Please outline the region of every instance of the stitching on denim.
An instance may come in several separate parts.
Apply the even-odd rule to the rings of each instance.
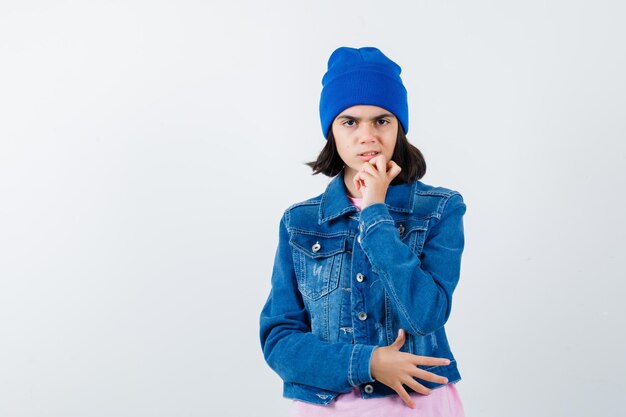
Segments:
[[[389,211],[391,211],[403,213],[410,213],[412,212],[412,208],[407,209],[391,206],[387,205]]]
[[[408,313],[406,308],[400,301],[397,295],[396,291],[391,282],[389,275],[385,271],[381,271],[381,274],[386,278],[390,292],[396,303],[414,332],[418,334],[423,335],[424,333],[415,324]]]
[[[387,343],[388,345],[392,343],[393,341],[392,337],[389,334],[393,327],[393,321],[391,316],[391,312],[389,302],[389,297],[386,290],[385,292],[384,290],[384,303],[386,322],[387,331],[386,333],[387,339]]]
[[[418,195],[435,196],[446,197],[458,192],[454,190],[442,191],[437,191],[433,190],[427,191],[419,191],[419,190],[415,193]],[[441,189],[443,188],[438,188]]]
[[[345,208],[339,212],[333,215],[324,217],[319,219],[320,224],[322,223],[340,216],[345,213],[357,210],[355,206],[350,206]],[[322,205],[321,207],[320,205],[320,211],[321,209]]]
[[[311,297],[307,290],[305,281],[306,279],[306,269],[304,255],[298,252],[299,274],[297,280],[298,285],[301,293],[306,297]]]
[[[322,299],[323,304],[322,309],[323,307],[323,333],[325,333],[325,339],[326,341],[330,340],[330,334],[329,311],[329,297],[327,296]],[[329,293],[330,281],[332,279],[332,275],[328,279],[326,286],[324,295],[327,295]]]
[[[351,234],[348,232],[340,232],[328,234],[326,233],[313,232],[309,230],[301,229],[300,229],[296,227],[293,227],[289,229],[289,231],[297,233],[312,236],[317,236],[325,238],[342,237],[347,237]]]
[[[295,208],[302,206],[310,206],[320,204],[321,200],[314,199],[312,200],[308,200],[294,203],[288,207],[287,207],[286,211],[290,211]]]
[[[430,213],[431,214],[415,215],[408,217],[404,218],[408,221],[416,221],[414,220],[421,221],[426,221],[435,216],[436,216],[436,214]],[[401,219],[396,219],[399,220]]]
[[[320,204],[318,210],[318,224],[320,224],[325,221],[324,220],[322,216],[323,210],[323,209],[325,206],[325,202],[327,198],[326,192],[325,192],[321,194]]]
[[[312,255],[310,250],[304,247],[292,240],[290,240],[289,243],[292,247],[298,251],[304,253],[308,258],[317,259],[322,259],[331,257],[336,256],[341,253],[345,251],[345,245],[330,252],[326,252],[315,254],[317,255]]]
[[[319,407],[320,403],[318,402],[314,402],[306,398],[301,398],[301,396],[295,395],[290,395],[286,393],[285,392],[284,397],[290,399],[294,399],[311,404],[318,405]],[[328,400],[323,400],[322,404],[326,404],[330,403],[333,399],[337,397],[338,393],[331,393]],[[283,382],[284,387],[285,386],[297,386],[304,387],[304,385],[293,383]]]
[[[320,204],[318,212],[318,224],[321,224],[327,221],[337,217],[347,212],[353,211],[357,211],[356,207],[352,205],[346,207],[338,213],[334,215],[324,217],[322,216],[323,212],[323,208],[325,207],[325,202],[327,198],[327,194],[325,191],[321,196],[321,198],[319,202]]]
[[[372,228],[373,227],[381,223],[389,223],[393,225],[395,225],[394,224],[393,220],[389,219],[384,219],[380,220],[376,220],[365,229],[365,235],[367,235]]]
[[[460,195],[460,193],[456,192],[454,192],[447,198],[440,201],[439,206],[440,210],[438,210],[439,219],[442,216],[444,211],[447,204],[454,195]]]
[[[348,377],[350,385],[355,386],[354,382],[352,378],[352,366],[354,353],[358,346],[359,345],[355,345],[351,353],[349,367],[349,373]]]
[[[291,250],[291,255],[293,266],[295,278],[298,285],[298,289],[301,290],[300,288],[301,266],[301,261],[300,256],[301,258],[300,252]]]
[[[410,217],[406,217],[402,218],[398,218],[394,219],[394,225],[397,229],[401,223],[405,228],[405,235],[415,230],[428,230],[428,219],[431,217],[421,219],[417,219]],[[420,222],[418,224],[414,224],[415,220]],[[425,226],[422,222],[426,223]]]
[[[342,316],[344,305],[343,307],[344,301],[344,294],[341,294],[339,298],[338,314],[339,320],[340,322]],[[336,336],[339,337],[341,332],[339,332],[341,331],[337,332]],[[339,281],[341,281],[341,275],[339,278]],[[345,288],[342,288],[342,290],[345,290]]]
[[[323,279],[324,287],[319,294],[314,294],[313,292],[306,289],[306,267],[304,267],[307,259],[311,259],[312,258],[300,250],[296,250],[300,255],[302,259],[302,278],[305,289],[302,293],[313,300],[317,300],[322,297],[327,295],[334,291],[338,288],[341,276],[340,273],[343,260],[343,255],[339,254],[330,255],[322,258],[313,258],[318,260],[321,259],[324,263],[325,269]],[[328,322],[329,314],[325,311],[329,308],[325,308],[324,323]],[[328,331],[328,339],[330,336],[330,331]]]
[[[437,208],[437,218],[440,219],[442,215],[449,198],[443,198],[439,200]]]
[[[283,214],[283,219],[285,226],[289,233],[290,217],[290,213],[287,209]]]
[[[444,212],[448,202],[454,195],[459,195],[461,194],[457,192],[453,192],[452,194],[448,196],[448,198],[440,200],[438,206],[436,215],[432,217],[434,217],[439,221],[443,215]]]

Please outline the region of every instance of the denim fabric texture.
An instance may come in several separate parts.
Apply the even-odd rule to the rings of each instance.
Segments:
[[[385,203],[371,204],[359,212],[348,199],[342,172],[329,183],[323,194],[291,206],[283,213],[279,227],[279,239],[271,279],[271,290],[260,316],[260,339],[265,361],[283,379],[283,397],[319,404],[328,404],[338,395],[358,387],[363,399],[397,394],[392,389],[373,379],[370,370],[370,361],[375,348],[393,343],[401,327],[406,333],[406,342],[400,350],[418,355],[450,358],[450,365],[421,368],[448,378],[448,383],[457,382],[461,377],[443,327],[451,314],[452,296],[459,279],[464,242],[463,219],[466,206],[460,193],[446,188],[428,185],[420,181],[388,186]],[[422,385],[434,389],[442,385],[416,378]]]

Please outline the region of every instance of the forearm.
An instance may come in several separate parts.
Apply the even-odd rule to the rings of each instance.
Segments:
[[[450,315],[452,296],[460,275],[460,264],[464,243],[462,217],[466,208],[459,193],[450,197],[429,237],[423,248],[421,259],[401,239],[385,204],[374,204],[363,209],[360,222],[363,226],[361,233],[361,245],[372,265],[375,272],[379,274],[385,288],[400,315],[401,322],[406,329],[415,334],[423,335],[431,333],[444,325]]]
[[[288,316],[271,316],[271,298],[261,314],[261,343],[265,359],[271,368],[286,382],[293,382],[312,386],[336,392],[349,392],[354,386],[373,381],[370,371],[371,356],[376,347],[362,344],[332,343],[321,340],[306,328],[304,319],[305,315],[304,311]]]

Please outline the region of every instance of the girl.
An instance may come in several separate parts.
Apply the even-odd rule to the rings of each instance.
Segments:
[[[260,317],[261,346],[267,363],[284,380],[283,395],[294,400],[291,416],[464,416],[463,408],[454,384],[461,378],[443,328],[451,312],[452,294],[459,280],[461,256],[464,247],[463,218],[466,208],[462,196],[455,190],[423,184],[426,165],[421,152],[407,141],[408,115],[407,94],[400,77],[401,68],[375,47],[356,48],[340,47],[331,54],[322,83],[320,114],[323,133],[327,141],[317,160],[308,164],[315,174],[320,173],[333,177],[323,194],[287,207],[280,221],[279,238],[272,276],[272,288]]]

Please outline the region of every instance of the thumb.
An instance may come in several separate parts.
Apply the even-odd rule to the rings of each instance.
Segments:
[[[405,342],[405,333],[403,329],[400,329],[398,333],[398,335],[396,339],[390,346],[391,346],[399,350],[403,345]]]

